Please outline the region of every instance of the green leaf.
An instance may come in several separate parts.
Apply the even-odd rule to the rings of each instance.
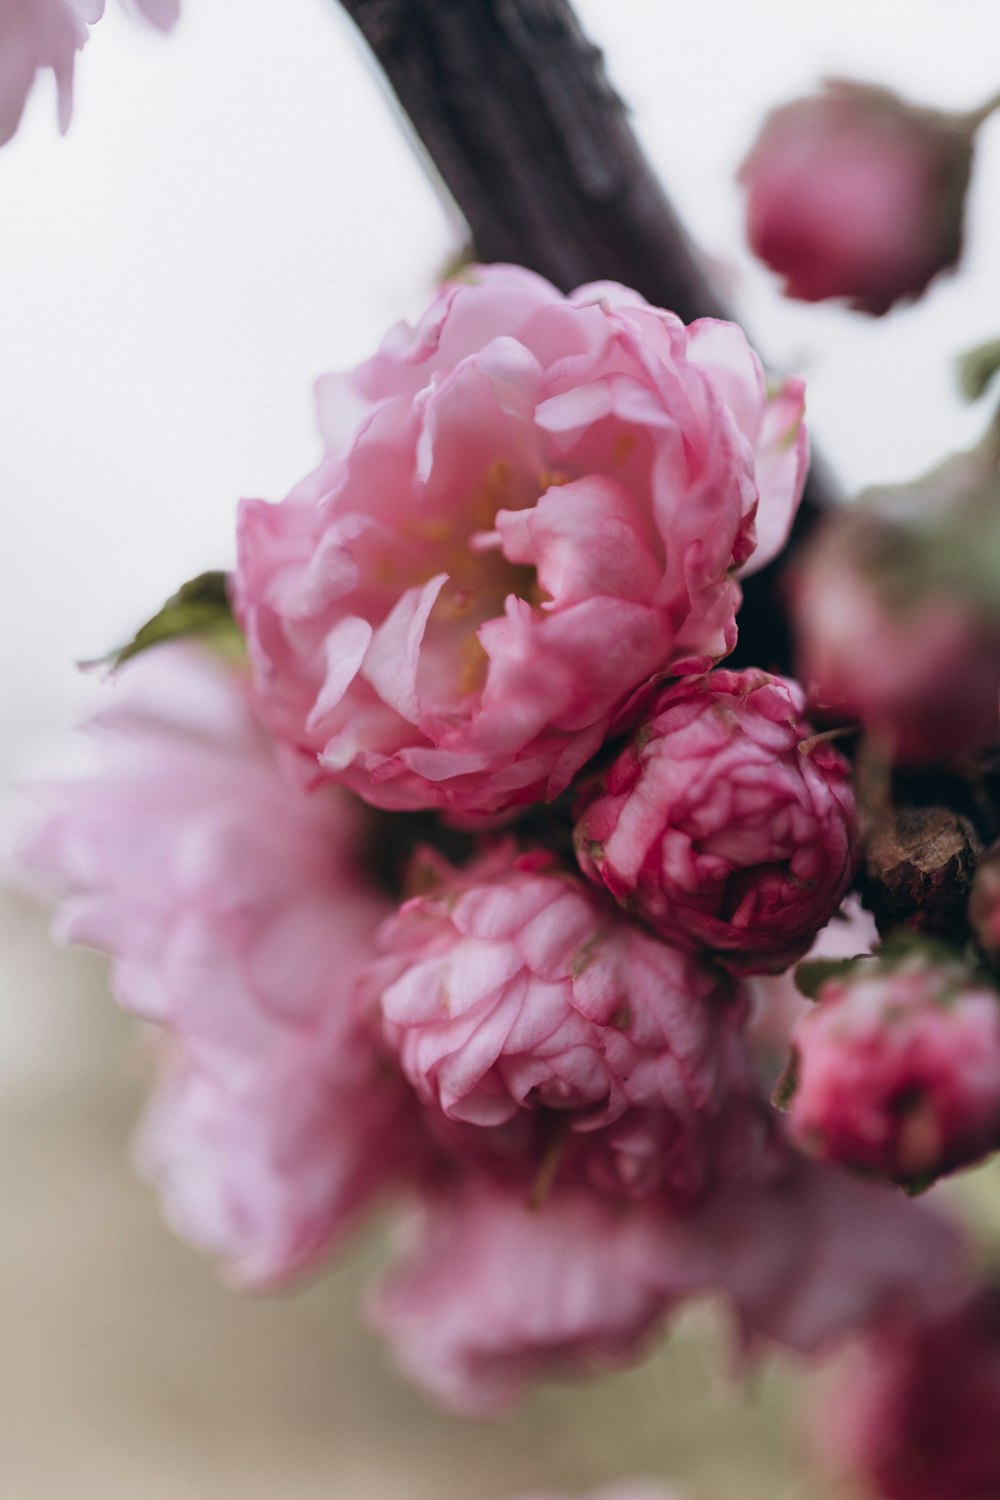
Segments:
[[[815,1000],[821,987],[829,980],[843,977],[862,958],[869,958],[869,954],[856,957],[804,960],[796,966],[794,975],[796,984],[800,992],[808,999]]]
[[[984,343],[968,351],[959,357],[957,364],[958,381],[963,395],[970,402],[976,401],[983,395],[995,376],[1000,372],[1000,337]]]
[[[130,641],[94,662],[85,662],[84,666],[105,665],[113,671],[135,656],[154,646],[173,639],[194,636],[211,638],[214,644],[224,650],[242,649],[242,636],[233,616],[227,593],[227,574],[221,571],[205,572],[182,585],[151,618],[142,625]]]

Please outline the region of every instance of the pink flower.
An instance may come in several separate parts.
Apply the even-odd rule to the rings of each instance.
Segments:
[[[972,157],[972,134],[968,121],[910,105],[886,90],[839,81],[828,84],[822,94],[799,99],[770,113],[739,175],[747,190],[747,233],[752,250],[784,279],[785,294],[808,302],[844,296],[859,310],[880,315],[899,299],[917,297],[937,274],[956,263],[962,248],[963,210]]]
[[[58,118],[60,130],[65,133],[71,117],[75,54],[88,39],[87,26],[102,18],[105,0],[4,0],[0,10],[0,146],[6,143],[15,133],[36,73],[49,67],[55,75],[58,92]],[[136,10],[162,31],[171,28],[179,12],[179,0],[133,0]]]
[[[782,544],[800,495],[805,462],[801,385],[790,381],[769,399],[759,364],[735,326],[703,320],[689,328],[620,286],[586,286],[567,299],[539,277],[514,266],[480,267],[443,289],[417,327],[394,329],[377,355],[348,376],[320,383],[320,407],[330,452],[320,468],[279,506],[244,501],[240,515],[236,602],[250,648],[256,689],[269,725],[319,769],[386,809],[438,807],[472,819],[557,795],[601,743],[635,693],[653,674],[709,664],[735,643],[736,566],[766,561]],[[755,549],[757,519],[767,546]]]
[[[977,1159],[1000,1144],[1000,995],[944,952],[940,958],[933,948],[911,947],[849,964],[844,973],[820,983],[817,1003],[795,1030],[790,1123],[797,1140],[826,1159],[906,1183],[920,1182]]]
[[[800,749],[812,732],[803,715],[805,698],[797,684],[753,669],[738,673],[723,671],[669,685],[654,698],[636,735],[585,801],[574,839],[582,870],[672,944],[712,949],[735,972],[778,971],[802,955],[840,904],[854,870],[857,846],[849,765],[829,744]]]
[[[823,1445],[837,1467],[852,1470],[880,1500],[991,1500],[1000,1490],[1000,1289],[989,1283],[978,1290],[957,1309],[939,1318],[889,1323],[867,1341],[819,1412]]]
[[[374,930],[387,904],[366,886],[361,861],[364,810],[331,788],[312,796],[281,777],[272,747],[251,717],[245,678],[188,646],[162,646],[127,667],[117,702],[94,722],[103,753],[94,775],[37,790],[45,815],[23,852],[23,863],[61,895],[55,927],[65,939],[99,948],[111,956],[113,989],[124,1007],[167,1028],[172,1035],[168,1076],[147,1129],[143,1153],[148,1169],[162,1182],[170,1214],[190,1237],[232,1259],[238,1277],[255,1283],[277,1281],[313,1259],[387,1176],[397,1149],[399,1116],[409,1093],[389,1068],[352,995],[352,978],[370,955]]]
[[[974,557],[985,533],[976,509],[986,490],[949,496],[938,493],[939,475],[912,487],[875,492],[825,524],[792,574],[792,602],[796,633],[798,670],[812,703],[839,722],[860,722],[896,760],[906,763],[942,762],[976,752],[1000,737],[1000,628],[993,582],[978,575]],[[950,466],[957,484],[965,463],[954,459]],[[981,589],[985,580],[994,594],[987,600]]]
[[[731,1310],[746,1350],[776,1345],[802,1354],[827,1354],[850,1337],[897,1313],[932,1315],[952,1305],[967,1286],[969,1255],[964,1239],[951,1222],[885,1184],[867,1181],[802,1157],[777,1136],[728,1176],[695,1213],[671,1216],[665,1232],[664,1272],[677,1299],[708,1291],[720,1292]]]
[[[881,1184],[867,1183],[799,1157],[775,1139],[752,1152],[698,1208],[680,1212],[662,1195],[636,1203],[614,1202],[577,1185],[557,1185],[541,1204],[531,1205],[523,1190],[478,1174],[452,1181],[424,1195],[403,1259],[376,1294],[372,1313],[407,1373],[456,1411],[487,1416],[511,1406],[537,1379],[581,1375],[629,1364],[640,1356],[675,1305],[711,1291],[725,1299],[747,1347],[776,1343],[803,1353],[825,1352],[859,1330],[900,1312],[936,1313],[959,1295],[966,1269],[963,1243],[948,1223]]]
[[[375,1050],[345,1018],[321,1044],[313,1037],[286,1040],[251,1078],[197,1066],[186,1056],[170,1057],[140,1127],[135,1152],[137,1166],[158,1188],[165,1217],[176,1234],[222,1261],[237,1284],[257,1290],[275,1288],[323,1259],[413,1152],[393,1137],[410,1127],[406,1094],[391,1083]]]
[[[391,1341],[402,1368],[453,1410],[470,1415],[493,1415],[513,1405],[535,1379],[619,1368],[634,1361],[660,1327],[672,1303],[662,1270],[663,1244],[660,1214],[648,1206],[617,1206],[584,1191],[554,1192],[539,1211],[528,1206],[522,1194],[472,1179],[426,1202],[410,1230],[409,1250],[378,1290],[371,1309],[374,1322]]]
[[[544,1130],[557,1127],[553,1111],[574,1131],[597,1132],[587,1149],[589,1175],[639,1193],[668,1179],[684,1195],[703,1186],[714,1129],[721,1113],[749,1091],[739,1026],[743,1012],[723,976],[625,922],[577,879],[550,866],[537,854],[520,858],[506,845],[461,873],[443,871],[439,890],[409,901],[381,933],[386,958],[372,968],[363,988],[381,1005],[386,1038],[421,1098],[453,1121],[489,1128],[507,1125],[526,1111],[546,1111]],[[483,1149],[498,1149],[490,1136]]]
[[[87,40],[87,29],[68,0],[6,0],[0,15],[0,145],[5,144],[15,133],[36,73],[43,68],[50,68],[55,76],[58,92],[58,120],[63,133],[68,128],[72,107],[72,90],[75,53]]]

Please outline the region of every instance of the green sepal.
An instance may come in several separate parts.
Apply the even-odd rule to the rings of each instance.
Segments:
[[[794,973],[795,982],[800,992],[809,1000],[816,1000],[820,989],[829,980],[843,977],[862,959],[870,958],[871,955],[861,955],[854,957],[824,959],[822,958],[804,960],[796,965]]]
[[[152,647],[171,640],[193,636],[203,638],[226,653],[243,650],[243,638],[234,618],[227,591],[227,574],[222,571],[206,572],[183,584],[150,619],[140,627],[130,641],[96,661],[84,662],[84,666],[106,666],[113,672],[132,658]]]
[[[771,1099],[772,1104],[780,1110],[787,1111],[790,1105],[799,1081],[800,1060],[797,1048],[793,1047],[786,1065],[778,1079],[772,1092]]]
[[[899,1181],[899,1185],[908,1197],[918,1197],[930,1189],[938,1179],[938,1174],[932,1172],[912,1177]]]
[[[970,402],[977,401],[986,391],[993,379],[1000,371],[1000,338],[988,341],[962,354],[957,361],[958,382],[963,396]]]

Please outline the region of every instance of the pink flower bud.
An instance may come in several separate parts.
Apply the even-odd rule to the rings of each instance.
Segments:
[[[754,670],[738,673],[720,671],[667,686],[651,703],[647,720],[586,802],[574,838],[583,871],[673,944],[709,948],[738,973],[778,971],[803,954],[838,907],[853,873],[857,850],[848,762],[827,743],[800,749],[813,731],[803,717],[804,697],[796,683]]]
[[[747,233],[752,250],[784,279],[784,294],[806,301],[843,297],[859,310],[882,315],[899,299],[917,297],[938,273],[954,265],[962,249],[963,213],[972,155],[972,129],[965,119],[915,107],[886,90],[842,81],[830,82],[821,94],[795,100],[770,114],[739,173],[747,192]]]
[[[112,705],[91,727],[100,739],[98,769],[86,777],[36,789],[44,815],[22,851],[22,863],[60,897],[55,927],[64,938],[109,953],[113,988],[123,1006],[169,1031],[166,1078],[142,1133],[141,1165],[160,1184],[169,1217],[182,1233],[227,1260],[239,1280],[257,1285],[280,1281],[315,1260],[389,1176],[399,1155],[401,1119],[410,1095],[354,1001],[351,981],[372,952],[375,929],[388,904],[365,884],[361,868],[364,810],[332,787],[312,795],[281,777],[272,745],[251,716],[246,679],[187,644],[160,646],[125,668]]]
[[[867,1340],[817,1414],[821,1444],[837,1469],[849,1469],[879,1500],[991,1500],[1000,1490],[1000,1288],[988,1283],[948,1314],[931,1319],[890,1323]]]
[[[910,943],[896,951],[846,964],[844,972],[819,983],[817,1004],[796,1028],[789,1082],[791,1127],[798,1140],[825,1159],[915,1185],[979,1158],[1000,1144],[1000,995],[943,952]]]
[[[548,1126],[584,1133],[583,1141],[570,1140],[566,1166],[574,1172],[582,1148],[587,1161],[579,1170],[601,1185],[639,1196],[667,1180],[683,1198],[701,1190],[720,1114],[750,1093],[741,1030],[743,1004],[723,975],[628,923],[577,878],[506,846],[459,873],[446,874],[439,891],[410,900],[381,933],[386,958],[371,967],[363,988],[382,1008],[385,1036],[421,1099],[451,1120],[486,1129],[483,1152],[499,1150],[492,1133],[542,1109]]]
[[[306,756],[315,774],[333,777],[385,809],[445,808],[469,820],[556,797],[600,745],[637,688],[662,670],[708,666],[736,643],[737,567],[760,564],[782,546],[801,493],[805,462],[801,383],[792,381],[769,395],[758,362],[735,326],[704,320],[689,327],[623,288],[604,284],[581,288],[568,299],[526,269],[478,267],[442,290],[416,329],[397,328],[373,357],[346,378],[322,382],[319,401],[331,452],[319,469],[280,506],[246,501],[241,510],[235,596],[264,713],[276,733]]]
[[[814,705],[835,721],[861,723],[895,759],[905,763],[943,762],[976,752],[1000,737],[1000,624],[987,513],[997,511],[989,484],[965,491],[971,455],[966,455],[913,486],[873,492],[842,513],[828,519],[791,576],[799,674]]]

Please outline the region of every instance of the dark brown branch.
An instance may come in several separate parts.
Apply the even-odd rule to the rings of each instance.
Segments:
[[[624,105],[607,79],[601,54],[585,37],[567,0],[341,0],[378,61],[434,167],[469,225],[475,256],[484,261],[512,261],[538,271],[565,291],[599,278],[621,281],[689,321],[699,317],[729,315],[635,138]],[[747,584],[740,620],[741,642],[731,664],[750,663],[787,670],[791,664],[788,632],[773,566]],[[821,471],[812,476],[797,528],[805,530],[829,500],[829,486]]]
[[[445,185],[468,222],[477,257],[485,261],[510,261],[536,269],[565,291],[594,278],[616,279],[636,288],[657,305],[671,307],[684,319],[725,313],[680,224],[640,152],[622,102],[607,80],[600,52],[585,39],[567,0],[342,0],[367,41]]]

